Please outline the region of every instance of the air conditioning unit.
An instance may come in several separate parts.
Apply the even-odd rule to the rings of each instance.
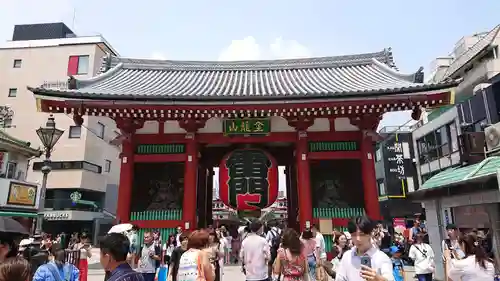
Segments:
[[[484,132],[486,144],[486,153],[489,154],[500,151],[500,122],[495,124],[494,124],[486,128]]]
[[[464,164],[473,164],[478,163],[485,159],[485,134],[482,132],[466,132],[459,136],[460,158],[460,162]]]

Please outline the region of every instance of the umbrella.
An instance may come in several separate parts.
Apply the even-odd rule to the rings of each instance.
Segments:
[[[133,225],[128,223],[126,223],[122,224],[115,225],[107,232],[110,233],[123,233],[128,231],[132,229],[133,227]]]
[[[19,235],[23,236],[27,236],[30,234],[29,233],[25,227],[20,223],[12,218],[8,217],[0,217],[0,233],[18,234]]]

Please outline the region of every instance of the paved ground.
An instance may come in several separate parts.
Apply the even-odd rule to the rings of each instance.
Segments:
[[[241,273],[240,266],[227,266],[224,268],[224,272],[223,281],[236,281],[245,280],[243,274]],[[99,268],[100,269],[89,269],[89,272],[88,281],[103,281],[104,279],[104,274],[103,270]],[[407,276],[406,280],[410,281],[411,280],[416,280],[413,276],[414,274],[412,270],[412,268],[407,268]]]

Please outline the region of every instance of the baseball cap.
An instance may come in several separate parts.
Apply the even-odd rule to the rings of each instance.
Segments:
[[[399,247],[395,246],[391,246],[390,249],[390,254],[394,254],[402,251],[401,250]]]

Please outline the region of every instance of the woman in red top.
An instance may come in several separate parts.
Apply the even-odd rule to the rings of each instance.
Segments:
[[[304,254],[304,246],[295,230],[289,228],[284,231],[281,240],[281,245],[278,250],[278,254],[273,267],[273,281],[278,280],[280,275],[283,275],[283,281],[301,281],[305,280],[308,273],[308,263],[305,255]]]

